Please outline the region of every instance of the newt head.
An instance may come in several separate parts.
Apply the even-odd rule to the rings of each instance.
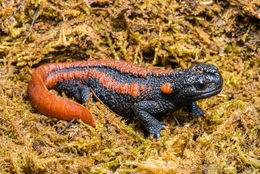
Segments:
[[[181,70],[177,78],[178,79],[175,83],[176,90],[175,91],[179,97],[183,97],[188,100],[192,100],[195,101],[199,99],[207,98],[213,96],[217,94],[222,90],[223,86],[223,79],[221,75],[216,66],[212,65],[200,64],[192,66],[189,69]]]

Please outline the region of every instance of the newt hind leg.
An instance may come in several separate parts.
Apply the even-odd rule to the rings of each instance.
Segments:
[[[85,103],[87,99],[89,99],[90,92],[89,87],[83,84],[77,84],[78,81],[74,80],[73,81],[69,81],[59,82],[56,86],[56,87],[59,92],[63,92],[70,97],[74,97],[78,103],[83,104]]]

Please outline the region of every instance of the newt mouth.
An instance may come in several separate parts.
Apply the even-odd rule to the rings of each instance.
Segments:
[[[215,95],[221,92],[222,88],[222,87],[215,90],[210,91],[205,93],[200,94],[194,97],[196,100],[199,99],[207,98]]]

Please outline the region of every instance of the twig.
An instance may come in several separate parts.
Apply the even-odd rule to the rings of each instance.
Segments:
[[[17,12],[22,6],[24,2],[24,0],[21,0],[21,3],[20,4],[13,13],[12,15],[16,14]]]
[[[56,135],[60,135],[62,133],[74,123],[74,121],[78,120],[77,119],[75,116],[63,129],[59,131]]]
[[[32,23],[31,24],[30,29],[29,29],[25,38],[22,43],[23,45],[27,39],[28,38],[31,31],[36,20],[37,14],[39,10],[40,4],[38,4],[35,11]]]

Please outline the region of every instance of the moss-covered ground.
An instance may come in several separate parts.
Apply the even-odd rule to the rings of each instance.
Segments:
[[[225,1],[211,0],[113,0],[0,0],[0,173],[162,173],[260,173],[260,127],[259,120],[260,92],[259,75],[260,52],[260,2],[256,0],[229,0]],[[162,137],[156,140],[146,139],[139,121],[127,120],[114,114],[101,104],[88,101],[86,105],[94,114],[97,124],[95,128],[81,122],[73,124],[61,134],[56,134],[67,125],[66,121],[51,119],[41,114],[32,108],[28,99],[27,86],[34,68],[42,64],[53,62],[66,62],[78,60],[92,60],[96,59],[120,59],[147,67],[172,68],[185,68],[197,63],[205,63],[217,65],[224,78],[224,87],[222,92],[216,96],[199,101],[199,105],[207,112],[207,118],[191,118],[184,109],[164,116],[163,120],[169,124],[168,128],[162,131]],[[31,26],[35,15],[35,23]]]

